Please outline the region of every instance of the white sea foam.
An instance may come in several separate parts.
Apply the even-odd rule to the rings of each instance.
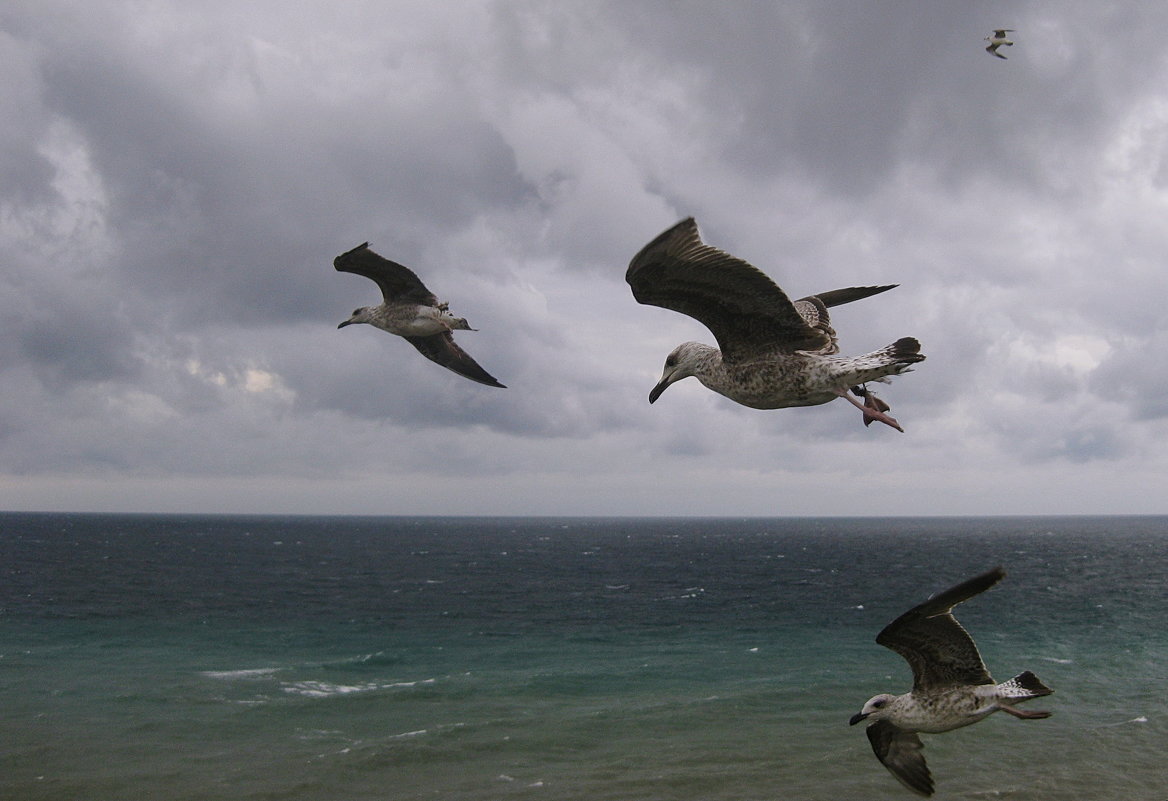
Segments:
[[[1136,723],[1141,724],[1148,722],[1148,718],[1142,715],[1125,721],[1107,724],[1101,724],[1096,728],[1112,728]]]
[[[290,682],[282,686],[283,691],[287,693],[319,698],[363,692],[376,689],[377,685],[342,685],[319,681]]]
[[[246,669],[219,671],[203,671],[199,674],[208,678],[223,680],[241,680],[261,678],[281,671],[284,668],[254,668],[252,669]]]
[[[436,679],[427,679],[414,681],[383,683],[366,682],[357,684],[340,684],[316,680],[309,680],[293,682],[287,682],[282,685],[282,690],[286,693],[313,698],[323,698],[401,688],[407,688],[435,683]]]
[[[335,661],[331,661],[320,663],[316,666],[332,667],[366,663],[381,657],[386,653],[383,651],[370,652],[372,653],[361,654],[351,657],[343,658]]]

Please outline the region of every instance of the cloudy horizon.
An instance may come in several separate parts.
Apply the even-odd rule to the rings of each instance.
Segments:
[[[738,515],[1168,514],[1168,393],[1163,391],[1168,183],[1168,6],[1150,2],[895,2],[871,6],[838,2],[489,2],[122,3],[18,0],[0,7],[0,258],[0,509],[358,514]],[[623,277],[630,257],[684,216],[695,216],[706,242],[752,262],[794,297],[842,286],[896,283],[896,290],[832,310],[843,353],[859,354],[914,335],[928,360],[879,391],[906,432],[864,425],[848,403],[764,412],[741,407],[687,379],[648,405],[665,357],[678,342],[714,340],[696,320],[635,302]],[[479,386],[424,359],[407,343],[365,325],[336,329],[355,307],[379,302],[373,282],[333,270],[332,258],[362,242],[410,268],[477,331],[458,332],[457,342],[508,389]],[[1004,62],[985,53],[983,37],[997,26],[1017,29]]]

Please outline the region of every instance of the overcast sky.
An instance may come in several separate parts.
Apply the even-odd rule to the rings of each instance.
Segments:
[[[0,20],[0,509],[416,514],[867,515],[1168,512],[1168,320],[1168,5],[1161,0],[794,2],[465,2],[7,1]],[[715,341],[697,321],[635,302],[623,277],[630,257],[661,230],[692,214],[707,242],[754,263],[794,297],[856,284],[899,283],[897,290],[832,311],[843,352],[857,354],[915,335],[929,359],[879,391],[907,432],[863,424],[850,404],[762,412],[739,406],[687,379],[648,405],[666,354],[682,340]],[[333,270],[332,258],[367,239],[379,253],[410,266],[473,327],[456,340],[508,389],[476,385],[424,359],[404,341],[366,325],[336,329],[354,308],[381,300],[372,281]],[[983,51],[992,27],[1016,28],[1006,61]]]

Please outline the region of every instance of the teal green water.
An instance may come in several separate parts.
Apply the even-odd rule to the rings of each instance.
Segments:
[[[0,514],[0,709],[0,799],[818,799],[911,797],[874,759],[861,729],[846,722],[873,693],[907,690],[912,677],[900,658],[873,642],[882,625],[929,594],[998,563],[1009,571],[1005,582],[957,610],[998,679],[1033,669],[1056,693],[1038,703],[1055,715],[1039,722],[996,716],[970,728],[923,739],[940,798],[1125,799],[1165,801],[1168,781],[1162,762],[1168,729],[1165,569],[1168,519],[683,520],[202,518]]]

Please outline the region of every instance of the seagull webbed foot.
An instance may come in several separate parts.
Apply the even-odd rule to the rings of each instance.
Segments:
[[[998,701],[998,708],[1011,715],[1020,719],[1044,719],[1050,717],[1052,713],[1048,711],[1036,710],[1031,711],[1027,710],[1021,710]]]
[[[883,423],[903,433],[903,429],[897,421],[878,407],[881,405],[888,406],[878,399],[874,402],[868,400],[864,405],[853,398],[844,390],[836,390],[835,394],[851,403],[862,411],[866,425],[875,420]]]
[[[845,393],[836,393],[858,407],[862,411],[864,426],[869,426],[874,421],[882,422],[894,428],[903,433],[903,429],[895,419],[885,413],[891,409],[888,404],[866,389],[866,385],[852,387],[851,391],[856,395],[865,399],[862,405]]]

